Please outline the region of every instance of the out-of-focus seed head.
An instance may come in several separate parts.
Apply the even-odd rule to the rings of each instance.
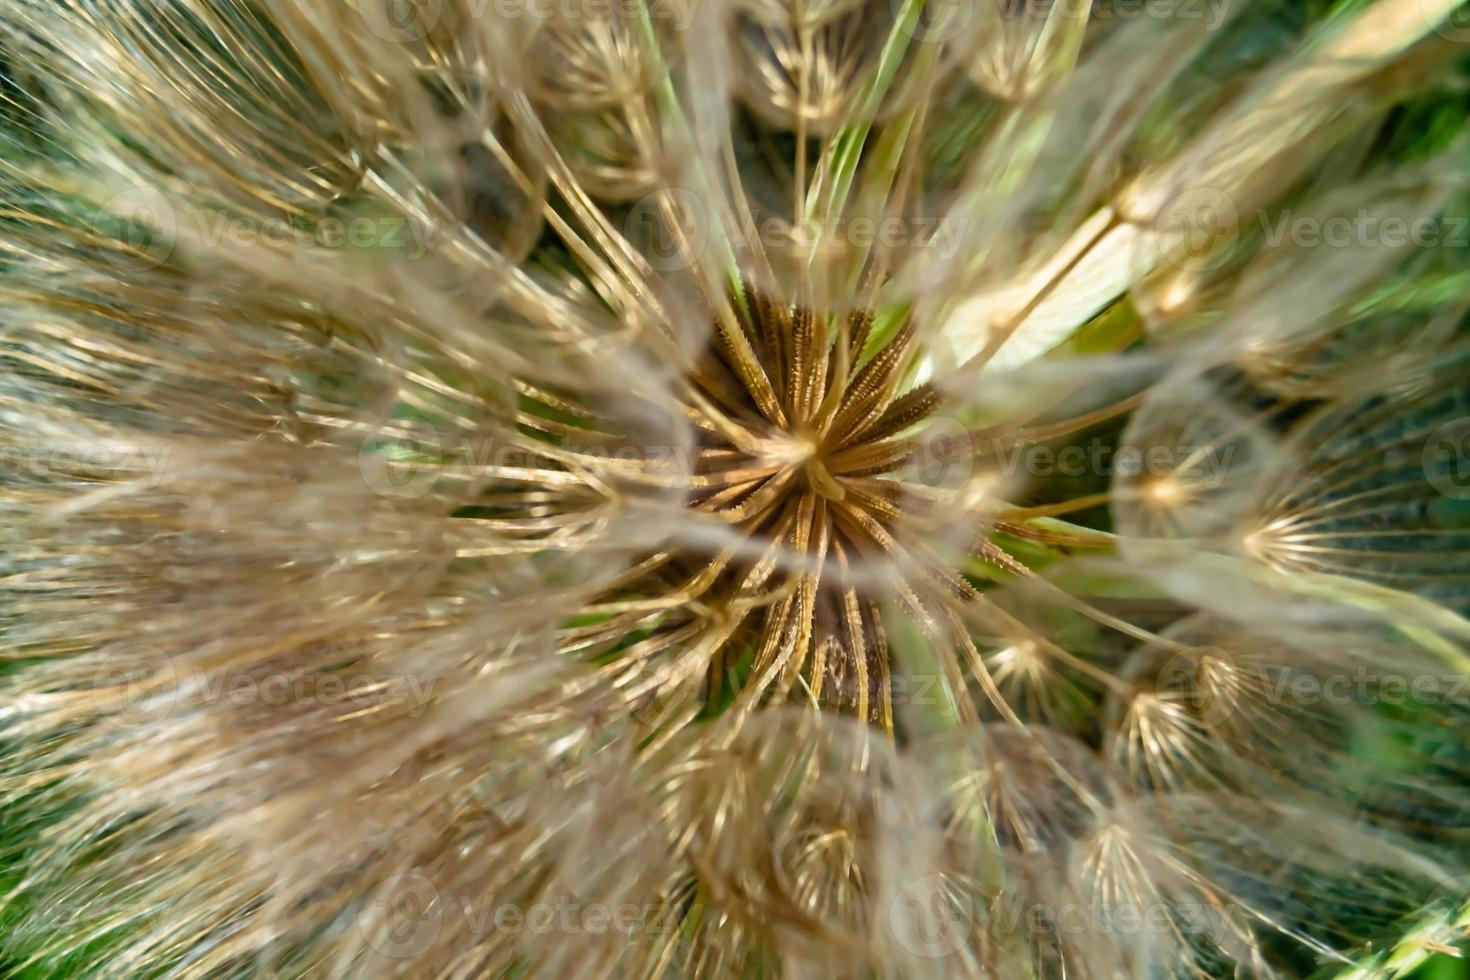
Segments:
[[[1441,0],[1380,0],[1324,13],[1285,5],[887,2],[537,3],[113,0],[76,7],[17,0],[0,9],[0,660],[6,969],[111,976],[1113,977],[1298,974],[1332,963],[1403,972],[1463,926],[1468,506],[1464,244],[1463,33]]]

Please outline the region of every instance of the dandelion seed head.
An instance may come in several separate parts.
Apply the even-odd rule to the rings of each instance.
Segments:
[[[405,11],[304,0],[110,0],[81,9],[19,0],[0,11],[0,484],[7,903],[17,922],[0,951],[40,970],[96,947],[96,976],[1023,976],[1286,975],[1306,961],[1355,959],[1463,863],[1465,577],[1463,276],[1454,254],[1421,246],[1301,246],[1302,219],[1440,220],[1464,192],[1459,141],[1405,156],[1395,142],[1453,79],[1448,4],[1380,0],[1320,21],[1260,5],[1214,20],[1165,15],[1119,24],[1098,4],[977,4],[942,12],[913,3],[564,4],[538,12],[446,0]],[[1127,910],[1145,924],[1124,937],[1109,917]]]

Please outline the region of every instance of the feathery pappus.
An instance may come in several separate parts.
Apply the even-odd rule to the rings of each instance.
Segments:
[[[1470,920],[1470,340],[1461,220],[1470,202],[1466,24],[1449,0],[1267,2],[1076,0],[5,0],[0,5],[0,800],[0,974],[19,977],[864,977],[1075,978],[1398,976],[1463,943]]]

